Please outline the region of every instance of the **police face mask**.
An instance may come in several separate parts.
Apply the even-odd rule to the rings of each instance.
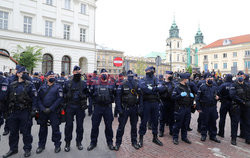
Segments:
[[[76,81],[80,81],[81,77],[81,74],[79,72],[78,74],[74,74],[73,80],[74,79]]]
[[[133,76],[128,76],[128,80],[129,82],[133,81]]]
[[[54,83],[55,82],[55,78],[50,78],[49,81],[50,83]]]
[[[168,79],[169,80],[171,81],[173,78],[172,76],[169,76]]]
[[[21,78],[24,80],[28,80],[29,78],[29,77],[27,73],[23,73]]]
[[[210,86],[213,82],[210,78],[207,82]]]
[[[238,80],[239,82],[243,82],[244,81],[243,77],[238,77]]]
[[[150,77],[153,77],[154,73],[153,71],[149,71],[151,72],[147,72],[146,75]]]
[[[106,74],[102,74],[101,78],[103,78],[101,79],[105,81],[107,79],[107,75]]]

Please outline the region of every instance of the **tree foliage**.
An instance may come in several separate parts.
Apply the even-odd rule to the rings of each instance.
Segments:
[[[136,65],[138,66],[135,68],[137,74],[140,75],[145,75],[145,70],[147,66],[145,61],[141,60],[138,60]]]
[[[36,66],[38,61],[41,61],[42,59],[42,52],[41,52],[43,48],[42,48],[38,46],[26,46],[25,48],[19,45],[17,47],[17,52],[14,52],[14,54],[13,58],[17,61],[19,65],[25,66],[27,70],[31,72]]]
[[[192,66],[191,65],[187,67],[186,70],[188,72],[191,74],[192,74]]]

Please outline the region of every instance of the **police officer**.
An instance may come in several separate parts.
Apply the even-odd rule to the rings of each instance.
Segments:
[[[65,84],[67,80],[65,77],[65,72],[63,72],[65,71],[61,72],[61,76],[57,78],[56,83],[60,84],[62,87],[64,91],[65,85]]]
[[[79,151],[83,149],[82,142],[81,144],[83,137],[83,123],[85,116],[85,109],[87,109],[87,99],[88,91],[86,82],[81,80],[81,69],[79,66],[75,66],[73,70],[73,79],[67,82],[66,87],[65,85],[66,93],[66,98],[67,102],[66,115],[65,136],[65,143],[66,141],[65,151],[68,152],[70,151],[70,143],[72,139],[72,135],[73,127],[74,115],[76,118],[76,145]]]
[[[92,84],[93,83],[97,81],[98,81],[97,71],[95,70],[93,73],[93,75],[91,79],[90,79],[88,83],[88,87],[90,88]],[[88,114],[90,117],[92,115],[93,111],[93,105],[92,107],[93,102],[93,98],[89,95],[88,99],[89,99]]]
[[[234,112],[230,110],[232,107],[232,100],[230,96],[229,91],[231,87],[232,83],[232,76],[231,74],[227,74],[225,78],[225,82],[219,86],[218,93],[219,98],[220,98],[221,103],[220,112],[219,110],[220,116],[219,126],[219,130],[218,134],[219,136],[224,138],[224,134],[225,122],[227,113],[229,113],[232,121],[232,119],[231,115],[236,112]],[[239,113],[238,114],[239,116]],[[232,128],[231,129],[232,131]]]
[[[242,134],[244,134],[245,142],[248,144],[250,144],[250,100],[250,86],[244,82],[244,74],[241,70],[237,75],[237,79],[235,83],[232,84],[230,91],[230,95],[233,101],[233,106],[237,111],[233,121],[232,127],[233,127],[231,136],[232,138],[231,143],[235,145],[236,145],[236,139],[239,119],[239,112],[241,116],[241,126],[243,126],[241,129]],[[241,108],[240,109],[240,110],[237,109]]]
[[[178,139],[180,129],[181,129],[181,133],[182,141],[187,142],[185,143],[191,144],[191,142],[187,137],[187,132],[189,125],[189,121],[191,117],[191,107],[194,99],[194,95],[191,91],[191,89],[188,84],[189,74],[187,73],[182,73],[184,74],[180,74],[181,81],[180,82],[175,88],[173,92],[172,97],[175,101],[175,110],[174,114],[175,122],[173,128],[173,142],[176,146],[177,145],[179,144]]]
[[[163,86],[159,84],[158,79],[154,76],[155,70],[155,69],[152,65],[151,67],[147,67],[145,70],[146,74],[145,78],[139,81],[139,86],[141,89],[143,97],[140,101],[139,113],[142,115],[142,118],[139,131],[139,136],[140,134],[139,141],[139,146],[143,148],[143,136],[145,135],[146,131],[146,126],[149,119],[150,118],[151,118],[152,124],[153,142],[158,145],[163,146],[162,142],[159,140],[157,135],[158,133],[158,128],[159,108],[160,100],[159,96],[159,92],[163,92],[164,88]]]
[[[172,135],[173,135],[174,116],[174,108],[175,104],[173,99],[172,98],[172,93],[175,87],[174,83],[173,82],[173,72],[171,71],[166,71],[165,77],[165,81],[163,83],[164,88],[165,86],[165,90],[161,93],[160,94],[161,99],[163,103],[163,105],[160,109],[160,122],[159,133],[159,137],[163,137],[164,135],[164,129],[166,124],[168,124],[169,128],[169,134]]]
[[[210,140],[214,141],[215,142],[220,143],[220,142],[216,137],[217,132],[216,121],[218,119],[217,106],[217,101],[219,98],[217,94],[217,87],[213,85],[213,78],[211,74],[209,73],[205,73],[206,83],[201,85],[197,93],[196,102],[197,109],[200,114],[201,120],[201,141],[205,141],[207,136],[207,131],[209,131]]]
[[[116,87],[115,86],[116,90],[119,86],[120,85],[122,84],[124,79],[124,76],[121,72],[118,77],[118,79],[115,83]],[[117,103],[115,101],[115,108],[114,113],[114,117],[117,117],[118,111],[117,107]]]
[[[137,131],[138,113],[137,115],[138,109],[138,104],[139,100],[140,88],[139,89],[138,84],[134,79],[134,75],[133,73],[130,69],[127,73],[127,80],[125,80],[121,86],[120,84],[116,92],[117,107],[119,115],[118,122],[119,120],[119,125],[117,130],[116,139],[116,143],[115,150],[118,151],[120,146],[122,142],[122,137],[124,133],[125,126],[127,122],[128,118],[130,118],[131,132],[131,141],[132,145],[135,149],[139,149],[140,148],[137,143]]]
[[[11,83],[9,87],[8,94],[8,98],[9,104],[8,108],[9,116],[9,125],[10,129],[9,144],[10,148],[9,152],[4,155],[3,157],[5,158],[17,153],[18,152],[19,132],[19,131],[22,133],[24,146],[23,148],[25,152],[23,157],[28,157],[31,155],[32,143],[33,139],[31,133],[32,122],[31,111],[36,109],[37,99],[36,101],[37,93],[37,92],[34,86],[31,82],[27,80],[28,76],[26,72],[25,71],[25,67],[20,67],[17,72],[16,74],[18,78],[18,80]]]
[[[39,79],[39,75],[38,72],[35,72],[32,79],[32,83],[33,83],[37,91],[38,91],[40,87],[42,84],[42,82],[40,78]]]
[[[49,119],[52,129],[52,141],[54,142],[55,148],[54,152],[57,153],[61,151],[61,133],[59,128],[60,122],[58,114],[58,109],[63,99],[63,92],[62,87],[58,84],[54,83],[56,82],[55,75],[53,71],[50,71],[46,73],[47,79],[47,83],[42,85],[39,90],[38,95],[39,93],[38,101],[39,111],[40,109],[38,123],[40,126],[38,147],[36,151],[37,154],[41,153],[45,148],[47,138],[48,130],[47,124]]]
[[[6,105],[5,107],[7,96],[8,84],[8,80],[4,77],[2,72],[0,72],[0,128],[4,122],[3,115],[6,111]]]
[[[113,136],[112,123],[114,118],[113,117],[112,108],[112,104],[114,101],[115,85],[108,82],[108,74],[106,70],[102,68],[101,72],[101,76],[98,81],[91,86],[91,92],[90,90],[93,100],[94,110],[92,116],[91,140],[90,144],[87,149],[88,151],[93,150],[96,146],[99,133],[99,127],[102,117],[103,117],[105,125],[105,131],[106,141],[108,146],[110,150],[114,150],[113,141]]]

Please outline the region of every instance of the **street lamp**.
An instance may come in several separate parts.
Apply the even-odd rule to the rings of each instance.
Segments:
[[[169,44],[168,42],[166,46],[169,46],[170,48],[170,71],[172,71],[172,54],[171,41]]]

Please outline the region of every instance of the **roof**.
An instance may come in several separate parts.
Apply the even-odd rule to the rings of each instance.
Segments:
[[[214,42],[202,48],[202,49],[206,49],[211,48],[220,47],[230,45],[234,45],[244,43],[246,43],[250,42],[250,34],[246,34],[248,35],[243,35],[234,37],[221,39]]]
[[[161,59],[165,60],[166,58],[166,53],[164,52],[152,52],[148,54],[144,57],[149,58],[157,58],[155,57],[160,56],[161,58]]]

